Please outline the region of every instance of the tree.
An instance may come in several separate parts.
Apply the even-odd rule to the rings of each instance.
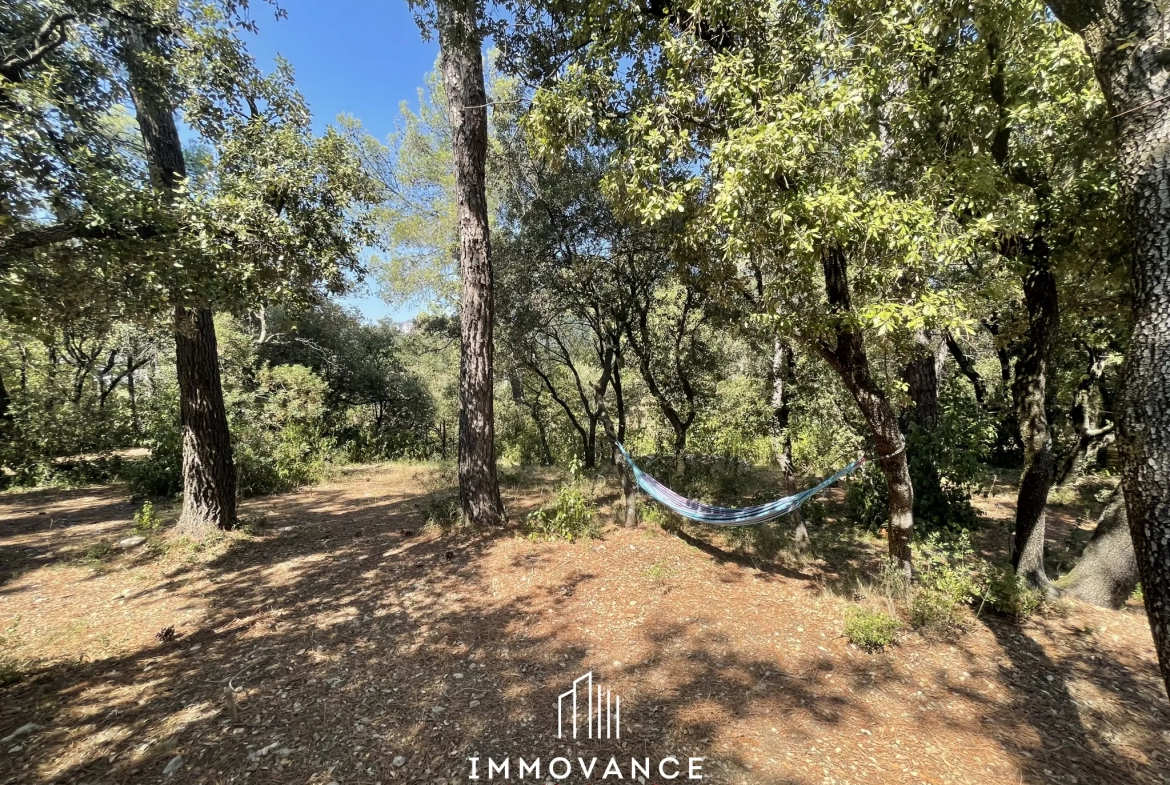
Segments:
[[[482,10],[477,0],[436,0],[433,23],[439,37],[441,68],[450,121],[458,213],[460,296],[460,368],[459,471],[460,500],[464,518],[477,525],[500,525],[505,518],[496,472],[493,359],[494,304],[486,179],[488,138],[487,105],[482,49],[485,30]]]
[[[0,109],[25,144],[3,144],[0,151],[13,164],[8,175],[21,199],[3,203],[9,218],[0,237],[0,266],[13,284],[3,303],[6,318],[31,326],[51,326],[83,315],[148,323],[168,312],[177,335],[185,436],[190,460],[183,520],[189,527],[232,526],[235,517],[230,442],[222,412],[211,310],[236,308],[265,300],[307,301],[327,290],[341,290],[366,240],[365,207],[376,191],[347,141],[332,131],[317,139],[310,132],[308,111],[291,86],[291,71],[281,62],[273,75],[260,74],[236,32],[256,29],[232,0],[217,5],[194,0],[177,6],[77,4],[68,25],[53,25],[52,47],[41,58],[21,65]],[[176,130],[177,111],[208,149],[196,168],[189,167]],[[142,145],[128,145],[121,101],[133,103]],[[34,27],[41,12],[35,5],[20,4],[15,29]]]
[[[1083,38],[1116,127],[1121,180],[1127,207],[1131,235],[1134,291],[1134,321],[1124,371],[1124,392],[1118,424],[1123,460],[1124,496],[1147,610],[1163,676],[1170,693],[1170,404],[1165,397],[1170,385],[1170,292],[1164,284],[1170,277],[1170,169],[1170,104],[1164,99],[1170,74],[1165,67],[1167,49],[1163,32],[1163,11],[1157,4],[1131,0],[1109,3],[1098,0],[1048,0],[1048,5],[1061,21]]]
[[[236,521],[236,473],[221,381],[213,315],[209,307],[189,308],[176,304],[174,318],[183,462],[182,467],[183,505],[178,526],[195,533],[216,529],[232,529]],[[174,77],[157,27],[127,22],[123,54],[152,184],[164,205],[173,206],[188,174],[174,116],[175,110],[171,90]]]

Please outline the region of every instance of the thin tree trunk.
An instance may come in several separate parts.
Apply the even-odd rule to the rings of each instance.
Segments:
[[[610,338],[615,348],[613,364],[613,385],[615,396],[615,406],[618,418],[613,450],[613,460],[620,468],[623,504],[623,522],[626,527],[635,527],[638,523],[636,501],[637,486],[634,480],[633,473],[616,447],[617,443],[624,443],[627,426],[627,416],[620,370],[621,354],[618,348],[619,338]]]
[[[1071,571],[1057,583],[1063,593],[1094,605],[1116,609],[1121,608],[1133,593],[1139,581],[1138,566],[1128,525],[1124,496],[1118,492],[1103,512],[1096,528],[1080,559]]]
[[[1164,100],[1170,88],[1170,70],[1166,66],[1165,11],[1161,4],[1139,0],[1048,0],[1059,19],[1083,36],[1117,129],[1122,189],[1127,201],[1133,244],[1134,323],[1123,372],[1123,395],[1117,418],[1122,459],[1122,482],[1148,617],[1166,688],[1170,694],[1170,288],[1166,283],[1170,278],[1170,102]]]
[[[791,346],[784,340],[777,338],[774,342],[773,360],[771,368],[772,390],[772,417],[773,439],[778,443],[776,453],[777,464],[785,479],[786,492],[790,495],[797,493],[795,475],[792,457],[792,445],[790,425],[792,385],[795,366],[795,357]],[[809,536],[801,511],[797,507],[788,516],[794,526],[792,534],[793,543],[797,550],[806,550],[809,545]]]
[[[131,418],[131,422],[132,432],[136,438],[141,435],[139,425],[137,401],[135,378],[136,368],[133,363],[133,355],[127,355],[127,385]]]
[[[905,440],[899,426],[898,419],[888,399],[872,376],[861,333],[851,320],[852,307],[848,281],[847,262],[844,252],[837,247],[828,247],[822,257],[827,295],[831,311],[838,321],[835,333],[836,347],[823,340],[817,341],[817,349],[837,372],[857,403],[870,428],[879,455],[878,460],[887,482],[890,516],[888,535],[889,556],[906,577],[910,578],[914,494],[907,461]]]
[[[1045,507],[1055,474],[1056,462],[1045,408],[1047,367],[1059,322],[1056,280],[1050,268],[1047,247],[1042,239],[1035,236],[1026,252],[1030,266],[1023,283],[1025,305],[1028,315],[1028,327],[1021,354],[1016,364],[1012,390],[1021,441],[1024,447],[1024,467],[1019,486],[1011,561],[1017,574],[1034,588],[1050,591],[1050,583],[1045,570]]]
[[[981,407],[985,404],[986,392],[986,387],[982,377],[975,368],[974,364],[964,351],[951,332],[945,332],[944,337],[950,354],[954,359],[960,370],[972,385],[977,402]]]
[[[179,390],[183,453],[183,506],[179,521],[182,528],[201,533],[209,529],[231,529],[236,523],[236,475],[218,365],[218,354],[211,310],[175,307],[176,363]],[[181,143],[174,118],[174,108],[165,92],[170,66],[153,30],[140,30],[132,26],[127,40],[126,63],[130,78],[130,89],[154,187],[170,202],[186,175]]]
[[[1098,445],[1113,432],[1112,424],[1102,428],[1094,427],[1090,421],[1096,419],[1090,412],[1092,390],[1099,387],[1105,366],[1106,356],[1104,352],[1099,352],[1089,348],[1089,363],[1086,375],[1077,386],[1069,416],[1075,434],[1073,442],[1069,447],[1056,473],[1054,484],[1062,485],[1075,473],[1094,445]]]
[[[475,4],[466,0],[440,0],[437,7],[441,68],[450,116],[458,208],[459,250],[461,285],[460,331],[461,335],[459,449],[458,468],[462,514],[465,520],[480,526],[503,525],[505,514],[498,484],[494,438],[493,369],[493,288],[486,186],[487,125],[486,98],[482,54],[482,35]]]

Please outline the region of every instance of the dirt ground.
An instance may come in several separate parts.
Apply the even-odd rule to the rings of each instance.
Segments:
[[[965,635],[949,642],[931,642],[911,633],[883,653],[867,654],[849,645],[841,633],[851,575],[876,559],[880,541],[858,541],[854,552],[755,567],[717,534],[607,528],[600,538],[578,543],[532,541],[511,530],[488,536],[446,534],[423,526],[425,509],[440,495],[432,468],[388,465],[349,470],[324,485],[244,504],[246,530],[201,547],[162,534],[126,551],[107,546],[133,533],[133,505],[121,488],[10,493],[0,497],[0,783],[310,783],[468,782],[471,755],[487,781],[486,759],[521,758],[601,758],[594,780],[612,755],[630,779],[629,758],[702,757],[702,780],[717,783],[978,783],[1170,783],[1170,715],[1144,614],[1136,603],[1118,613],[1070,603],[1022,623],[983,612]],[[595,682],[621,698],[621,740],[557,739],[557,697],[590,670]],[[536,507],[555,477],[511,476],[504,497],[514,520]],[[1090,511],[1073,504],[1053,507],[1050,537],[1055,552],[1088,531]],[[1012,499],[1007,485],[978,498],[992,540],[1006,534]]]

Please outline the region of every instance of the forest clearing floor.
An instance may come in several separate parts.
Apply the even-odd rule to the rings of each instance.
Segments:
[[[552,782],[547,764],[558,755],[574,761],[570,782],[582,782],[575,758],[600,758],[591,780],[598,780],[613,755],[630,781],[629,758],[702,757],[703,780],[716,783],[1081,783],[1170,783],[1170,717],[1144,612],[1134,603],[1117,613],[1066,601],[1022,623],[983,612],[953,641],[931,641],[909,632],[887,651],[869,655],[848,644],[841,632],[852,584],[876,563],[884,543],[829,519],[813,529],[814,556],[755,565],[719,533],[690,529],[676,534],[648,524],[576,543],[531,540],[517,529],[478,535],[424,527],[427,511],[451,498],[434,466],[391,464],[347,469],[324,484],[243,504],[244,530],[199,545],[160,531],[135,548],[111,547],[133,533],[134,505],[121,487],[0,494],[0,784],[43,783],[325,783],[468,782],[470,756],[478,755],[480,781],[487,781],[486,758],[509,758],[514,782],[519,759],[542,758],[540,782]],[[585,672],[621,699],[621,740],[557,739],[557,697]],[[539,506],[561,478],[552,472],[507,471],[504,499],[514,522]],[[999,484],[977,498],[990,542],[1006,541],[1014,494]],[[1089,510],[1073,500],[1050,510],[1051,543],[1057,552],[1078,532],[1087,537]]]

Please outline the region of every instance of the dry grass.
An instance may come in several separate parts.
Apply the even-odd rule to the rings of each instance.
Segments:
[[[1170,781],[1170,717],[1144,615],[1076,606],[1020,625],[983,614],[970,632],[950,642],[929,642],[911,634],[879,655],[850,647],[841,635],[848,587],[874,563],[880,543],[846,536],[832,521],[815,534],[814,557],[755,566],[710,531],[606,530],[600,539],[574,544],[527,540],[511,529],[486,535],[424,528],[424,514],[443,484],[426,467],[389,465],[348,471],[324,485],[244,505],[254,530],[199,547],[164,537],[129,552],[90,550],[131,533],[134,508],[117,488],[0,495],[0,655],[22,679],[0,688],[0,737],[30,722],[40,727],[0,748],[0,783],[288,783],[465,782],[469,755],[568,755],[704,755],[704,780],[720,783],[1154,783]],[[556,697],[572,679],[590,669],[624,699],[622,741],[566,745],[555,737]],[[536,472],[510,475],[505,493],[512,520],[522,520],[558,482],[555,474]],[[992,515],[1011,498],[998,489],[979,503]],[[183,764],[172,778],[161,773],[177,755]],[[174,640],[157,637],[173,625]]]

